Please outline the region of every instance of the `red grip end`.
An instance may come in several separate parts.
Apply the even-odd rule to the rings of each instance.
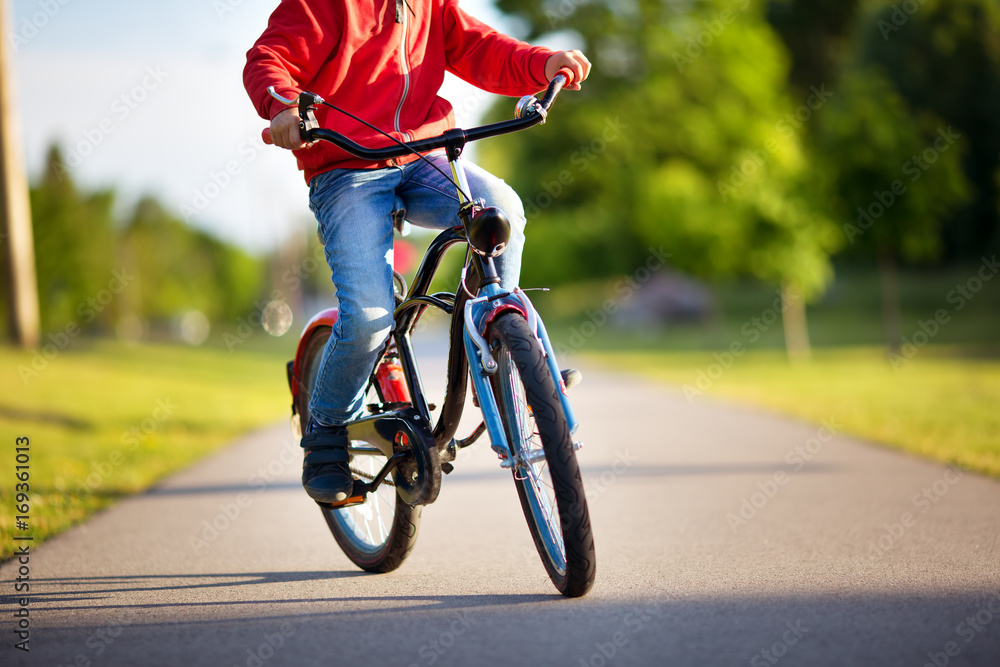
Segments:
[[[269,145],[274,145],[271,137],[271,132],[269,128],[264,128],[262,131],[261,136],[264,144]]]
[[[557,71],[556,76],[561,75],[565,76],[567,80],[565,85],[570,85],[574,82],[575,78],[573,71],[566,67],[565,67]]]

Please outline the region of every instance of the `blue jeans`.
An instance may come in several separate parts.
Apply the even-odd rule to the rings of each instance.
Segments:
[[[393,328],[393,235],[392,212],[404,207],[409,223],[439,230],[459,225],[457,190],[442,174],[420,159],[402,166],[377,169],[338,169],[315,176],[310,183],[310,207],[316,216],[338,298],[340,316],[322,356],[317,382],[308,408],[322,425],[341,425],[362,415],[365,388],[377,358]],[[512,225],[510,244],[495,262],[505,288],[517,286],[524,238],[525,214],[519,197],[505,182],[472,164],[464,162],[472,197],[485,199],[488,206],[496,206],[506,213]],[[443,152],[427,156],[450,177],[450,166]]]

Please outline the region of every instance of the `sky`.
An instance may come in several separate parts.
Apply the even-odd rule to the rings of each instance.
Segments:
[[[124,215],[141,194],[152,194],[180,218],[254,252],[265,252],[277,247],[291,235],[316,226],[307,205],[307,188],[290,152],[261,144],[260,131],[267,123],[258,117],[241,84],[246,52],[263,30],[278,0],[174,0],[154,3],[131,0],[6,0],[14,12],[5,36],[14,49],[17,103],[27,169],[32,180],[41,172],[48,147],[57,141],[63,148],[75,181],[87,188],[113,188],[119,193],[118,210]],[[472,126],[495,99],[450,76],[441,94],[454,103],[459,126]],[[489,0],[462,0],[462,9],[501,30],[517,36],[518,28],[496,11]]]

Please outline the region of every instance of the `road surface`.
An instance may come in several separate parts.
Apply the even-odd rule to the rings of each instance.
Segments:
[[[553,665],[569,667],[616,665],[1000,665],[1000,484],[969,472],[953,470],[844,436],[834,413],[822,427],[705,399],[690,403],[679,391],[607,372],[592,371],[573,393],[585,446],[580,452],[597,544],[598,572],[595,588],[584,599],[564,600],[552,587],[534,550],[510,477],[496,465],[485,440],[460,455],[455,472],[445,478],[438,503],[424,509],[419,543],[404,567],[388,575],[363,574],[339,552],[319,512],[299,487],[300,455],[286,423],[254,433],[140,496],[129,499],[30,552],[30,654],[13,648],[15,561],[0,568],[4,585],[2,665],[210,665],[257,667],[277,665]]]

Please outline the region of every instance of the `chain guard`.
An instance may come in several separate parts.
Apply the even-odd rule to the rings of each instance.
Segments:
[[[367,442],[377,447],[387,458],[399,452],[409,452],[410,456],[400,463],[391,473],[397,494],[407,504],[413,506],[431,504],[438,498],[441,482],[441,462],[434,438],[425,422],[411,406],[400,410],[373,416],[348,424],[348,432],[351,440]]]

